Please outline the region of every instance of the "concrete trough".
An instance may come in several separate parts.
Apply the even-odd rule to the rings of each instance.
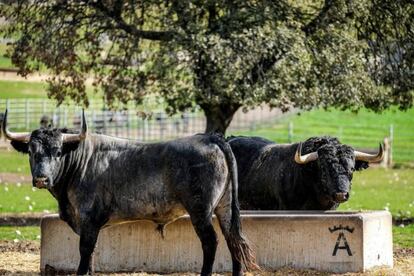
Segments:
[[[272,211],[260,212],[247,211],[242,213],[243,229],[257,254],[257,261],[264,270],[272,271],[284,266],[341,273],[348,272],[362,272],[377,266],[393,267],[392,242],[392,222],[390,213],[385,211],[363,212],[276,212]],[[101,230],[94,256],[94,266],[96,271],[107,272],[137,272],[141,271],[162,273],[183,272],[200,272],[202,263],[202,254],[201,245],[189,220],[186,216],[167,226],[164,240],[156,230],[156,225],[148,221],[139,221],[117,225]],[[79,262],[78,237],[57,215],[47,215],[41,221],[41,270],[45,271],[46,265],[62,271],[75,271]],[[231,259],[223,237],[219,229],[217,221],[213,220],[220,240],[214,267],[215,272],[231,271]]]

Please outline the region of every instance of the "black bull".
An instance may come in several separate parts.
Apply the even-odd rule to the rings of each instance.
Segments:
[[[134,141],[101,135],[87,133],[86,121],[83,114],[82,130],[80,134],[72,133],[64,129],[39,129],[29,133],[12,133],[7,130],[7,110],[2,128],[5,135],[17,151],[29,154],[34,187],[47,188],[58,201],[60,217],[80,236],[80,262],[77,273],[82,275],[92,271],[91,257],[101,228],[125,220],[151,219],[161,228],[186,213],[190,214],[191,221],[202,243],[203,255],[202,275],[211,275],[217,244],[217,237],[212,224],[212,214],[216,215],[231,254],[233,263],[233,275],[240,275],[242,262],[248,268],[256,268],[253,255],[241,232],[237,192],[237,169],[234,157],[229,146],[222,137],[215,135],[198,135],[163,143],[144,144]]]
[[[300,144],[277,144],[269,140],[258,137],[240,137],[229,137],[228,141],[237,160],[239,176],[239,200],[241,209],[252,210],[323,210],[336,209],[340,203],[348,200],[351,187],[351,182],[354,171],[368,168],[368,162],[377,162],[383,158],[382,145],[377,155],[372,155],[356,151],[349,146],[340,143],[335,137],[313,137]]]

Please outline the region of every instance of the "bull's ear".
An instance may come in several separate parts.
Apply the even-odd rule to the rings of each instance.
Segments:
[[[367,169],[369,166],[368,162],[362,161],[357,160],[355,163],[355,170],[358,171],[365,169]]]
[[[62,149],[62,154],[64,155],[72,151],[77,149],[79,145],[79,142],[77,141],[75,142],[67,142],[63,144]]]
[[[28,153],[28,143],[23,142],[14,140],[12,140],[11,143],[12,147],[19,152],[26,154]]]

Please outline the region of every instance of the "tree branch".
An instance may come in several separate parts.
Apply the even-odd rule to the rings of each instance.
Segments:
[[[314,18],[306,25],[302,28],[306,35],[308,36],[316,32],[317,29],[324,23],[330,23],[325,21],[327,20],[327,17],[326,17],[330,10],[334,5],[335,0],[325,0],[324,4],[321,10],[318,15]]]
[[[115,23],[117,28],[124,31],[129,34],[137,37],[150,40],[167,41],[172,40],[176,33],[171,31],[146,31],[138,29],[134,26],[129,24],[122,18],[120,8],[113,10],[108,9],[101,1],[91,3],[91,6],[98,10],[108,17],[112,19]]]
[[[280,60],[287,51],[285,50],[265,58],[260,59],[258,62],[249,72],[251,83],[253,84],[260,80],[263,75],[273,67],[276,62]],[[323,23],[327,23],[326,21],[326,17],[332,7],[334,6],[335,0],[325,0],[324,5],[318,15],[305,26],[301,29],[307,34],[305,35],[310,35],[314,33]]]

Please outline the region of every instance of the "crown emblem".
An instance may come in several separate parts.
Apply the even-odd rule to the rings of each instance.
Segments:
[[[345,227],[340,224],[339,226],[335,226],[331,228],[331,227],[328,228],[331,233],[335,232],[336,231],[343,230],[347,231],[351,233],[353,233],[354,229],[353,227],[345,226]]]

